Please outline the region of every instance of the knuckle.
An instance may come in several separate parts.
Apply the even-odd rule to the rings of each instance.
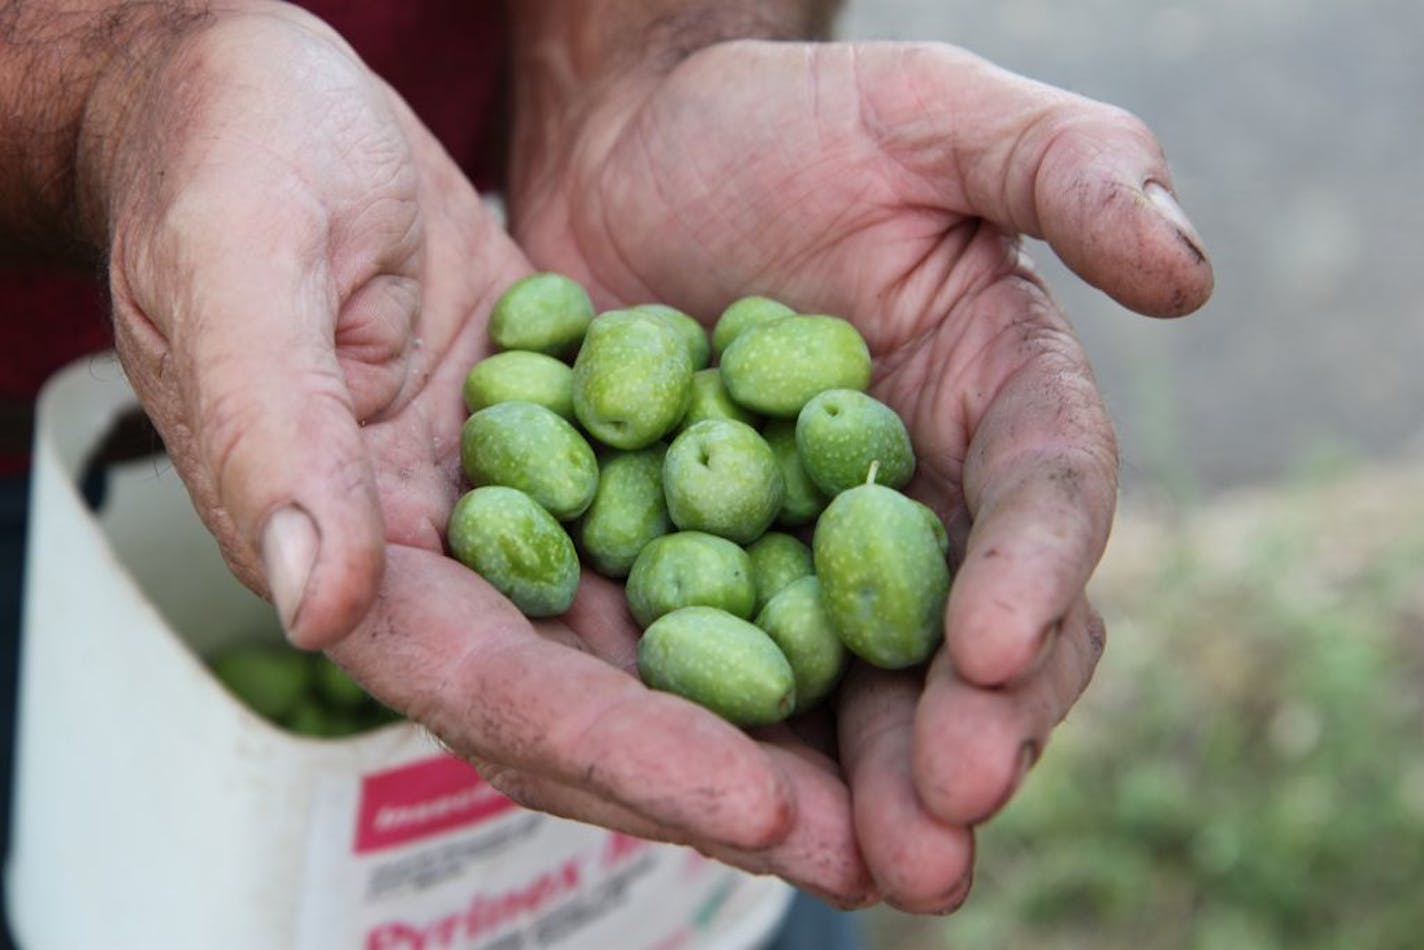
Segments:
[[[363,469],[349,464],[352,447],[331,442],[342,429],[331,425],[332,418],[352,418],[352,410],[340,380],[323,371],[293,372],[286,390],[300,397],[274,403],[261,384],[253,384],[253,367],[247,359],[209,355],[201,363],[206,383],[195,396],[194,428],[203,458],[225,503],[240,507],[242,502],[263,506],[262,486],[269,484],[277,471],[291,464],[293,453],[299,451],[333,468],[323,473],[328,490],[351,496],[365,490]],[[318,451],[311,436],[318,433],[324,441]],[[264,512],[253,510],[245,513],[256,518]]]
[[[1076,99],[1063,108],[1057,117],[1054,140],[1058,142],[1099,154],[1115,149],[1115,144],[1126,140],[1156,148],[1156,139],[1149,127],[1138,115],[1122,107],[1097,101]]]
[[[248,392],[237,389],[223,389],[205,399],[198,413],[197,425],[200,431],[205,455],[219,485],[226,482],[246,440],[259,424],[261,411]]]

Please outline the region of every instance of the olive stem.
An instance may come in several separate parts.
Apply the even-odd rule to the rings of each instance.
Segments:
[[[865,484],[870,485],[875,483],[880,465],[880,461],[877,459],[872,461],[869,467],[867,479]]]

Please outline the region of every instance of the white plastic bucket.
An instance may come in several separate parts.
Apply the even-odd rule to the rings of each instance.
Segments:
[[[681,848],[652,844],[517,808],[407,722],[343,740],[304,739],[271,726],[232,697],[209,672],[201,657],[230,642],[281,638],[271,608],[232,579],[166,459],[158,456],[112,469],[100,513],[92,512],[77,487],[87,460],[117,418],[136,403],[116,360],[112,356],[85,360],[56,375],[41,397],[37,426],[23,647],[9,910],[17,938],[29,950],[96,948],[444,950],[448,948],[605,947],[751,947],[763,940],[783,912],[791,890],[774,879],[749,877]]]

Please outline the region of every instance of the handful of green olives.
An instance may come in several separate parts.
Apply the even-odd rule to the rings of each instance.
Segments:
[[[638,670],[649,686],[683,695],[741,726],[767,724],[811,708],[834,689],[852,654],[883,668],[898,669],[924,662],[939,644],[950,579],[945,528],[934,511],[900,492],[914,474],[915,454],[905,426],[894,410],[865,393],[873,369],[867,344],[852,324],[831,315],[801,314],[767,297],[743,297],[725,310],[710,333],[695,319],[663,304],[649,304],[597,314],[584,288],[563,275],[540,272],[518,281],[504,293],[492,313],[491,338],[503,350],[472,367],[462,390],[470,415],[461,434],[461,463],[472,489],[456,503],[448,527],[449,550],[532,617],[559,615],[574,601],[582,563],[605,577],[624,579],[629,612],[642,631]]]

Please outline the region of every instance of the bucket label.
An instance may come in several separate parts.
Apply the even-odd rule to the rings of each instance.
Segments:
[[[298,924],[298,950],[531,950],[548,947],[612,947],[655,950],[757,946],[771,932],[790,898],[790,889],[776,879],[751,877],[681,847],[660,844],[523,809],[499,793],[462,760],[441,753],[359,777],[331,778],[316,794]]]
[[[516,806],[490,786],[466,763],[451,756],[442,756],[363,777],[354,851],[363,854],[408,843],[496,816]]]

